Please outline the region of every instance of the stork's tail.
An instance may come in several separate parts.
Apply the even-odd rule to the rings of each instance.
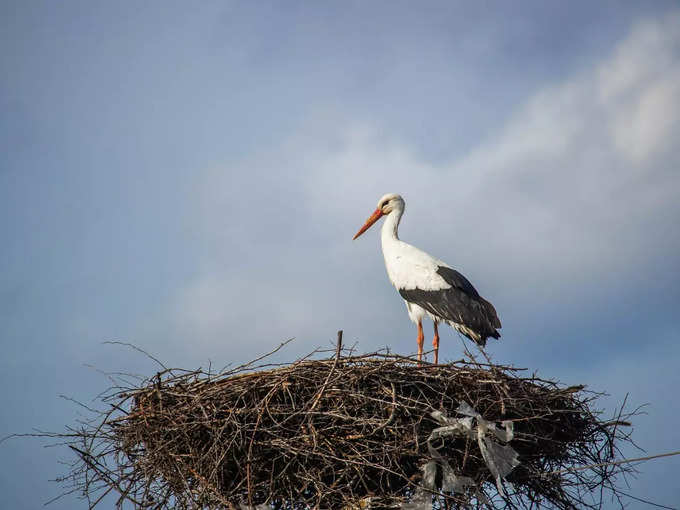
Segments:
[[[473,338],[473,339],[479,346],[484,347],[486,346],[486,342],[487,338],[491,337],[492,338],[498,339],[502,336],[501,335],[497,330],[494,330],[494,331],[486,336],[481,336],[477,339]]]

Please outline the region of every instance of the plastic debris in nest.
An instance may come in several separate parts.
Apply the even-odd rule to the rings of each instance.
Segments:
[[[498,491],[501,495],[505,495],[502,480],[519,464],[518,453],[508,444],[513,438],[513,422],[504,420],[499,428],[494,422],[487,421],[471,406],[463,400],[455,411],[463,418],[448,417],[440,411],[435,411],[430,414],[442,426],[433,430],[427,440],[427,446],[432,459],[423,468],[423,484],[425,488],[432,491],[436,489],[435,480],[438,464],[442,470],[442,476],[441,489],[447,492],[460,493],[464,492],[466,488],[475,486],[474,480],[468,476],[457,476],[449,463],[438,451],[433,444],[434,440],[450,437],[466,437],[477,440],[481,454],[488,468],[495,480]]]

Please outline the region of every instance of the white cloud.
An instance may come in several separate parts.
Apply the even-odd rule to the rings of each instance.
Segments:
[[[680,118],[680,71],[678,63],[678,53],[680,49],[680,13],[676,12],[661,21],[640,23],[629,38],[620,45],[613,57],[600,68],[598,76],[599,96],[611,117],[610,127],[617,149],[635,163],[642,163],[647,157],[664,148],[671,140]]]
[[[632,162],[640,162],[668,144],[678,125],[678,119],[680,108],[680,72],[675,70],[670,75],[660,80],[655,80],[641,91],[638,100],[616,116],[612,126],[614,140],[618,149],[626,155]]]

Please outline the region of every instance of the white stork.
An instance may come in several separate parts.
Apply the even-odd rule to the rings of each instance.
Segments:
[[[405,202],[399,194],[386,194],[379,200],[377,208],[353,238],[356,239],[380,218],[386,215],[381,234],[382,249],[389,279],[405,301],[410,319],[417,324],[418,360],[422,360],[424,336],[422,326],[423,317],[429,316],[434,321],[434,364],[438,363],[439,336],[438,329],[438,322],[447,323],[479,345],[484,346],[488,337],[499,338],[501,334],[496,330],[502,326],[492,304],[481,297],[471,283],[460,273],[446,264],[398,238],[398,226],[405,208]]]

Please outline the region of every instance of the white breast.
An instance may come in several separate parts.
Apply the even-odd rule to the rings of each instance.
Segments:
[[[389,279],[396,288],[410,290],[417,288],[423,290],[438,290],[447,289],[451,287],[437,272],[438,267],[443,266],[448,267],[445,263],[435,258],[413,246],[397,239],[383,244],[383,253]]]

